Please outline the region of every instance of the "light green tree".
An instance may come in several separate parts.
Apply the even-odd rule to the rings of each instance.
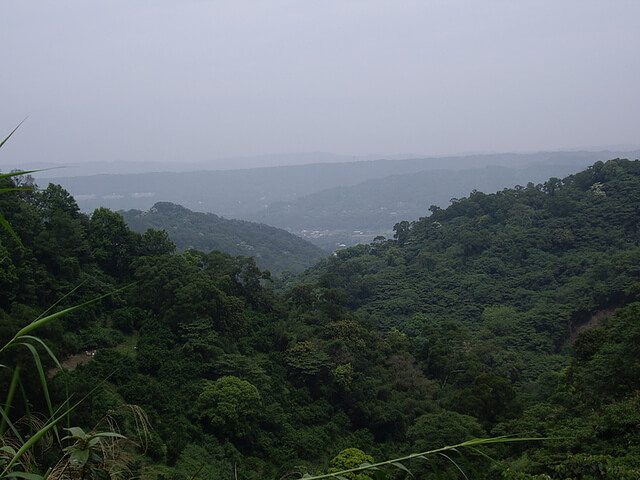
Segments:
[[[357,448],[348,448],[343,450],[335,457],[331,461],[328,473],[341,472],[348,469],[355,468],[367,463],[370,464],[374,462],[373,457],[367,454],[363,451]],[[372,480],[372,472],[362,471],[364,472],[357,472],[345,473],[344,477],[350,480]]]
[[[197,403],[202,417],[207,418],[212,426],[219,429],[226,435],[234,437],[243,437],[251,430],[251,419],[259,410],[261,399],[258,389],[251,383],[234,376],[224,376],[215,381],[207,383],[198,398]]]

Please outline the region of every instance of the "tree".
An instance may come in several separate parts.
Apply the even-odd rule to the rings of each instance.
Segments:
[[[483,373],[474,378],[472,385],[468,387],[456,391],[449,403],[451,408],[461,412],[470,413],[488,425],[506,418],[512,413],[512,402],[515,397],[515,393],[509,381],[492,373]]]
[[[399,246],[403,246],[408,238],[410,231],[411,224],[408,221],[404,220],[403,221],[396,223],[393,228],[394,233],[394,237],[398,242]]]
[[[157,230],[149,227],[141,237],[140,255],[155,256],[175,253],[176,245],[169,237],[168,233],[164,230]]]
[[[137,250],[137,241],[136,234],[129,230],[121,215],[106,208],[100,207],[94,211],[89,222],[88,237],[92,252],[99,265],[109,274],[119,276],[127,276],[129,272],[129,266]]]
[[[73,218],[78,218],[80,210],[74,198],[70,195],[68,191],[63,188],[59,185],[49,183],[48,187],[39,194],[36,201],[37,206],[42,210],[46,221],[54,212],[64,213],[69,215]]]
[[[252,427],[250,420],[258,413],[261,402],[261,397],[257,388],[249,382],[234,376],[224,376],[213,382],[207,382],[198,398],[197,404],[203,418],[207,418],[211,426],[219,430],[229,437],[242,437],[248,434]]]
[[[328,473],[334,473],[339,472],[353,468],[358,467],[364,463],[372,464],[374,460],[372,456],[357,448],[348,448],[343,450],[335,457],[331,461]],[[370,480],[373,478],[371,472],[361,472],[359,473],[346,473],[343,477],[351,480]]]
[[[412,442],[412,448],[417,451],[424,451],[440,447],[444,445],[451,445],[465,441],[474,438],[478,438],[484,435],[484,431],[476,419],[470,416],[447,410],[436,413],[429,413],[419,416],[412,426],[408,428],[407,435],[408,439]]]

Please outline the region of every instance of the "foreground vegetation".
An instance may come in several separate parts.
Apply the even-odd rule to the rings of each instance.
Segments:
[[[6,230],[0,231],[0,338],[8,339],[59,300],[56,310],[83,303],[128,285],[132,286],[41,326],[40,336],[58,359],[87,351],[87,360],[65,375],[48,362],[52,409],[70,398],[87,398],[68,414],[69,424],[90,428],[123,405],[136,404],[146,412],[151,426],[146,452],[129,453],[128,470],[145,478],[276,478],[337,472],[480,437],[526,434],[551,440],[490,445],[482,453],[460,451],[409,467],[418,478],[454,478],[462,471],[475,478],[634,479],[640,477],[640,303],[636,303],[640,279],[639,215],[640,209],[640,161],[611,160],[569,177],[487,195],[476,191],[445,209],[434,207],[429,218],[395,224],[395,238],[346,249],[297,278],[286,277],[279,295],[251,258],[191,250],[178,254],[165,232],[151,229],[142,234],[131,232],[119,214],[99,208],[90,217],[80,213],[72,196],[55,184],[41,191],[7,191],[0,198],[0,210],[23,243]],[[14,404],[12,418],[50,410],[28,351],[0,358],[22,370],[19,386],[32,403]],[[42,469],[62,452],[34,452],[33,467]],[[1,391],[9,391],[13,376],[7,369],[0,372]],[[122,416],[122,434],[133,437],[137,426]],[[345,478],[367,480],[377,472],[346,472]],[[407,475],[399,466],[388,473],[391,477]],[[29,177],[13,177],[18,185],[29,185]],[[502,469],[482,454],[500,460]],[[14,187],[6,177],[1,187]]]

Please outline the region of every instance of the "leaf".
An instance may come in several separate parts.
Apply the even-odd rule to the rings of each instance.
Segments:
[[[50,415],[53,419],[54,415],[53,405],[50,396],[47,384],[46,377],[39,354],[33,345],[25,342],[19,343],[27,347],[31,352],[37,367],[38,372],[43,390],[43,392]],[[54,430],[57,436],[57,427],[54,426]]]
[[[69,461],[71,465],[80,468],[85,466],[89,458],[90,450],[88,449],[75,449],[70,453]]]
[[[19,191],[24,190],[23,188],[13,187],[9,188],[4,188],[0,189],[0,193],[3,193],[11,191]],[[7,174],[3,175],[6,176]]]
[[[376,480],[386,480],[387,476],[386,472],[380,469],[376,469],[376,470],[374,473]]]
[[[13,456],[14,454],[15,456],[16,452],[14,448],[10,446],[2,446],[4,447],[0,447],[0,452],[4,452],[8,453]]]
[[[437,480],[441,480],[443,478],[442,475],[437,467],[435,462],[433,460],[429,459],[427,459],[433,471],[436,476]]]
[[[34,433],[27,441],[23,443],[21,447],[11,459],[2,472],[0,472],[0,478],[3,478],[11,467],[18,461],[20,457],[26,453],[29,449],[43,437],[48,433],[48,431],[55,427],[56,425],[68,412],[64,412],[66,413],[54,419],[48,424],[39,430]]]
[[[457,445],[459,447],[466,447],[474,445],[490,444],[495,443],[519,442],[526,441],[537,441],[550,440],[553,438],[547,437],[524,437],[502,436],[497,437],[487,438],[480,438],[469,440]],[[558,439],[557,437],[552,439]]]
[[[14,370],[12,378],[10,383],[4,408],[2,410],[2,420],[0,423],[0,437],[4,432],[8,423],[8,415],[12,405],[15,393],[19,380],[20,367],[21,366],[17,365]],[[15,431],[15,428],[12,428],[18,439],[21,439],[20,435]]]
[[[466,456],[462,454],[459,450],[455,449],[454,450],[462,459],[471,471],[474,479],[479,479],[480,475],[476,468],[473,465],[467,458]]]
[[[26,118],[20,122],[0,143],[0,149],[7,141],[15,132],[26,120]]]
[[[506,471],[508,470],[499,462],[484,452],[477,448],[473,447],[469,447],[471,450],[477,453],[485,458],[489,460],[494,464],[498,466],[501,470]]]
[[[390,464],[404,471],[408,474],[412,476],[414,476],[412,472],[405,466],[401,463],[397,462],[393,462]]]
[[[436,466],[435,462],[427,457],[430,455],[438,454],[444,457],[456,467],[467,480],[469,480],[465,473],[455,461],[443,452],[450,451],[457,451],[461,448],[468,448],[476,452],[476,446],[485,444],[521,441],[546,440],[549,438],[527,438],[519,437],[504,436],[498,437],[471,440],[455,445],[446,446],[423,452],[416,453],[393,459],[372,464],[363,465],[336,473],[344,475],[350,473],[358,472],[366,469],[371,470],[387,465],[392,465],[399,469],[403,470],[413,476],[413,475],[401,462],[408,461],[417,458],[428,461],[438,479],[443,478]],[[306,479],[316,480],[332,478],[337,478],[339,475],[332,473],[313,476],[306,476],[302,477]],[[377,480],[385,480],[386,476],[383,470],[378,470],[374,472]],[[486,455],[479,451],[481,455],[486,456]]]
[[[37,342],[42,345],[42,346],[49,355],[50,357],[54,362],[58,368],[62,368],[57,358],[49,347],[44,341],[37,337],[29,335],[23,335],[22,338],[30,339]]]
[[[124,290],[134,284],[135,282],[103,295],[94,298],[81,304],[70,307],[42,318],[37,319],[21,329],[7,344],[0,348],[0,352],[11,346],[22,336],[24,336],[33,330],[52,321],[64,315],[94,303]]]
[[[11,421],[3,408],[0,408],[0,416],[2,416],[2,420],[6,423],[20,442],[24,442],[24,441],[20,433]]]
[[[31,473],[23,472],[12,472],[5,475],[6,478],[22,478],[28,480],[42,480],[46,478],[41,475]]]
[[[11,226],[1,214],[0,217],[0,225],[4,227],[10,234],[19,245],[24,248],[24,246],[21,241],[20,239]]]
[[[88,435],[85,432],[81,427],[69,427],[71,428],[67,428],[63,429],[66,430],[72,434],[64,438],[66,439],[76,438],[79,439],[86,439]]]
[[[450,457],[443,453],[440,453],[438,454],[444,457],[456,466],[456,467],[461,473],[464,477],[465,479],[469,480],[467,475],[466,474],[454,460]]]
[[[101,432],[91,435],[91,437],[96,438],[110,437],[115,438],[123,439],[127,438],[125,436],[115,432]]]

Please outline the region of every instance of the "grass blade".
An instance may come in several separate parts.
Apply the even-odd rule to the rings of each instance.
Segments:
[[[5,421],[9,428],[14,434],[18,440],[23,444],[24,440],[17,429],[16,428],[9,418],[4,409],[0,408],[0,416],[2,416],[3,421]]]
[[[397,462],[392,462],[391,465],[395,466],[395,467],[404,471],[409,475],[413,477],[414,476],[413,474],[406,466],[401,463]]]
[[[469,447],[471,450],[487,459],[493,463],[493,464],[498,466],[501,470],[506,471],[507,469],[499,462],[481,450],[477,448],[473,447]]]
[[[2,409],[3,415],[2,420],[0,423],[0,435],[1,437],[6,428],[6,424],[5,415],[8,419],[9,414],[12,404],[19,378],[19,372],[21,366],[17,365],[14,371],[9,388],[4,408]]]
[[[17,463],[20,457],[21,457],[53,428],[56,428],[57,424],[64,418],[66,417],[76,408],[98,389],[101,384],[93,389],[72,406],[66,409],[63,413],[56,417],[54,416],[50,419],[48,423],[30,436],[25,442],[21,442],[22,446],[5,466],[4,470],[0,474],[0,479],[5,478],[12,466]],[[63,408],[64,404],[53,414],[56,415]],[[48,471],[44,478],[47,478],[49,473]]]
[[[50,306],[35,319],[38,320],[42,318],[48,314],[48,312],[55,308],[55,307],[65,299],[71,295],[75,292],[86,283],[87,283],[88,279],[83,281],[76,286],[64,295],[58,299],[55,303]]]
[[[21,448],[17,451],[15,456],[8,462],[4,469],[0,474],[0,478],[4,478],[13,465],[33,446],[42,438],[48,433],[48,431],[55,427],[58,422],[64,417],[60,416],[36,432],[22,444]]]
[[[34,358],[40,379],[48,410],[49,410],[49,414],[52,418],[54,416],[54,412],[46,380],[46,377],[39,354],[34,346],[26,342],[22,342],[21,344],[28,348],[31,352]],[[59,438],[58,432],[57,428],[54,428],[57,437]]]
[[[456,462],[450,457],[444,453],[443,452],[439,452],[438,454],[444,457],[452,463],[460,472],[466,480],[469,480],[468,476],[466,474]]]
[[[26,120],[28,118],[26,118],[20,122],[0,143],[0,149],[8,140],[16,131]]]
[[[50,357],[54,362],[58,368],[62,368],[60,363],[55,355],[46,343],[42,340],[40,338],[29,335],[24,335],[20,338],[27,339],[29,339],[38,342],[43,347]]]
[[[20,246],[20,247],[24,248],[24,246],[22,242],[11,226],[1,214],[0,217],[0,225],[5,228],[14,239]]]
[[[482,438],[469,440],[456,445],[446,446],[424,452],[410,454],[402,457],[371,464],[361,465],[357,467],[337,472],[308,477],[304,477],[310,480],[319,480],[339,476],[344,476],[347,474],[368,470],[384,466],[407,461],[417,458],[423,459],[431,462],[428,456],[438,454],[443,456],[453,463],[462,474],[468,480],[467,476],[457,463],[443,452],[452,451],[456,451],[460,448],[474,448],[479,445],[498,443],[503,443],[525,441],[535,441],[548,440],[549,438],[501,436],[502,437]],[[432,462],[432,467],[436,466]]]
[[[32,173],[36,173],[49,170],[63,168],[68,168],[61,165],[61,167],[53,167],[42,169],[29,170],[25,171],[21,170],[7,173],[0,173],[0,179],[29,174]],[[31,190],[28,188],[14,188],[13,190]]]
[[[456,449],[455,448],[456,453],[461,457],[465,464],[471,472],[474,479],[475,480],[476,480],[480,479],[480,475],[476,468],[473,465],[469,460],[463,453]]]
[[[33,330],[54,320],[62,316],[79,309],[85,307],[105,298],[120,292],[131,286],[133,284],[129,284],[116,290],[92,299],[81,304],[70,307],[42,318],[37,319],[21,329],[7,344],[0,348],[0,352],[13,345],[21,337],[27,334]]]

